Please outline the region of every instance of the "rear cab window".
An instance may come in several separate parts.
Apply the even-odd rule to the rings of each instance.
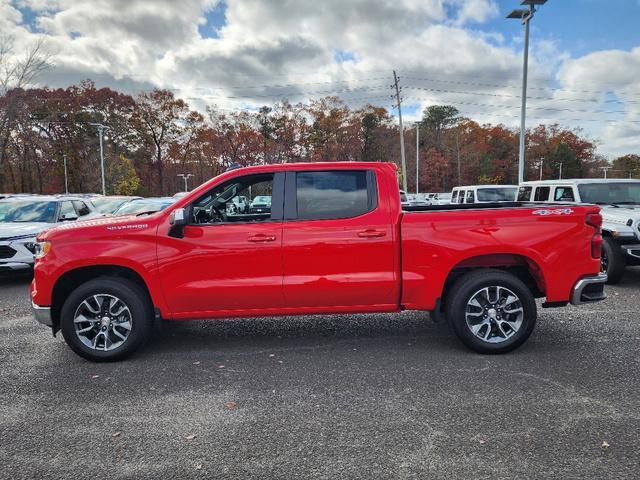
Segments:
[[[454,189],[452,193],[452,194],[451,198],[450,203],[454,204],[457,203],[458,197],[458,192],[459,191]]]
[[[341,219],[357,217],[375,209],[377,205],[377,191],[374,171],[362,170],[336,170],[334,171],[301,171],[288,173],[286,184],[285,219],[312,220]]]

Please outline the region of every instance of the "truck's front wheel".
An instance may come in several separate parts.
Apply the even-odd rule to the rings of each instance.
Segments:
[[[529,288],[516,276],[499,270],[479,270],[464,275],[452,286],[446,304],[446,316],[460,340],[468,347],[480,353],[491,354],[505,353],[516,348],[526,341],[534,329],[537,313],[535,300]]]
[[[146,296],[139,286],[125,279],[102,277],[86,282],[75,289],[66,300],[61,311],[61,330],[67,344],[80,356],[93,361],[114,361],[123,359],[136,351],[150,334],[152,325],[152,312]]]

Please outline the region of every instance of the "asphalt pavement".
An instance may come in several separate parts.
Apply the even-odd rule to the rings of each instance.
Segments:
[[[170,323],[138,355],[117,364],[93,364],[80,358],[29,316],[28,279],[0,278],[0,479],[218,478],[303,479],[470,478],[638,478],[640,474],[640,269],[632,269],[620,285],[608,289],[609,299],[597,305],[541,310],[535,332],[523,347],[504,356],[482,356],[466,350],[443,324],[433,324],[424,314],[321,316]]]

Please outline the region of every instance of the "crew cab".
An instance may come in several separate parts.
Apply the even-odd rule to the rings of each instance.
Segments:
[[[566,180],[554,180],[523,182],[519,188],[518,201],[570,204],[586,203],[600,205],[603,219],[603,249],[601,259],[601,271],[608,275],[608,283],[613,284],[620,281],[627,265],[640,265],[640,181],[628,179],[570,179]]]
[[[600,273],[601,219],[598,206],[567,206],[508,203],[409,207],[401,209],[396,168],[390,163],[337,162],[254,166],[229,171],[205,183],[161,212],[136,216],[116,217],[59,226],[39,235],[31,295],[35,319],[62,333],[68,345],[79,355],[94,361],[119,360],[137,351],[160,319],[180,320],[283,315],[418,311],[429,312],[435,320],[446,319],[464,344],[481,353],[503,353],[518,347],[530,336],[537,318],[536,298],[545,297],[544,308],[604,300],[605,275]],[[239,195],[271,197],[269,212],[227,213],[226,205]]]

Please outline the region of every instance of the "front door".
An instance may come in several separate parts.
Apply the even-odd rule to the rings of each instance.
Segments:
[[[379,195],[374,172],[365,170],[335,170],[331,171],[307,171],[287,172],[285,208],[285,220],[283,224],[283,284],[286,307],[316,311],[382,310],[395,308],[399,295],[394,265],[394,232],[391,221],[385,195]]]
[[[252,310],[277,309],[283,307],[281,250],[282,246],[282,202],[284,173],[244,175],[228,181],[206,193],[187,208],[191,222],[184,227],[184,238],[175,238],[159,233],[158,252],[161,284],[170,309],[174,318],[186,318],[243,315],[251,314]],[[258,196],[269,199],[269,208],[254,212],[236,208],[243,195],[250,202]]]

